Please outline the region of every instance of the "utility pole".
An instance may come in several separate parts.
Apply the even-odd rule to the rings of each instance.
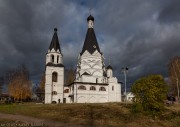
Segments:
[[[124,67],[123,66],[122,71],[124,74],[124,78],[125,90],[124,94],[125,96],[125,104],[127,102],[127,98],[126,93],[127,95],[126,90],[126,81],[127,83],[126,75],[128,71],[128,67]]]

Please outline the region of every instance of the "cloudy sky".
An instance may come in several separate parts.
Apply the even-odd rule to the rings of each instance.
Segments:
[[[123,75],[120,68],[127,66],[129,67],[128,78],[128,84],[133,83],[136,79],[149,74],[161,74],[166,78],[168,75],[167,66],[171,58],[180,54],[180,0],[0,0],[0,75],[2,75],[9,70],[16,67],[21,64],[25,64],[29,70],[33,81],[37,84],[45,68],[45,56],[54,32],[54,27],[58,27],[58,33],[64,58],[64,63],[67,68],[76,68],[78,54],[81,52],[87,29],[87,24],[86,19],[89,15],[89,8],[93,8],[91,12],[95,19],[94,30],[95,28],[96,36],[102,53],[103,51],[107,66],[109,59],[119,80],[123,81]]]

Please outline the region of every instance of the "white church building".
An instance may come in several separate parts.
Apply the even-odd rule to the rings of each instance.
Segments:
[[[55,27],[53,37],[46,55],[46,59],[45,82],[45,104],[56,103],[94,103],[117,102],[121,102],[121,84],[118,82],[117,78],[113,76],[113,69],[111,65],[105,66],[103,53],[100,50],[93,27],[94,23],[94,17],[90,15],[87,19],[88,27],[87,33],[85,39],[83,47],[78,57],[78,61],[76,71],[76,75],[73,83],[64,85],[64,74],[63,55],[60,48],[60,45],[57,33],[57,29]]]

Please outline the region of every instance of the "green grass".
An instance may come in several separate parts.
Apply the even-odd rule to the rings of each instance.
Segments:
[[[35,117],[38,118],[48,119],[60,122],[69,123],[80,125],[90,126],[97,127],[95,126],[102,127],[100,126],[107,127],[158,127],[180,127],[180,105],[178,105],[167,107],[166,112],[161,116],[155,119],[148,115],[141,113],[132,113],[130,110],[131,105],[130,104],[126,105],[124,105],[120,103],[109,103],[105,104],[61,104],[53,105],[35,104],[16,104],[4,105],[0,105],[0,112],[3,113],[14,114],[18,114]]]

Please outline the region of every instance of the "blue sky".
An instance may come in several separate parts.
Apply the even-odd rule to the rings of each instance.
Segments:
[[[5,72],[16,67],[20,64],[25,64],[29,70],[33,81],[38,82],[45,68],[45,56],[52,38],[54,27],[58,27],[58,33],[64,58],[64,63],[66,68],[76,68],[78,54],[81,52],[87,30],[87,23],[86,19],[89,15],[89,9],[92,8],[91,12],[95,19],[94,27],[97,39],[101,50],[104,54],[106,66],[110,58],[116,76],[122,81],[124,77],[121,71],[122,67],[127,66],[129,67],[128,78],[128,83],[129,85],[139,78],[151,74],[161,74],[165,77],[169,76],[167,67],[170,59],[180,54],[179,46],[180,48],[180,14],[179,16],[180,8],[180,0],[30,0],[0,0],[0,48],[0,75],[4,75]]]

